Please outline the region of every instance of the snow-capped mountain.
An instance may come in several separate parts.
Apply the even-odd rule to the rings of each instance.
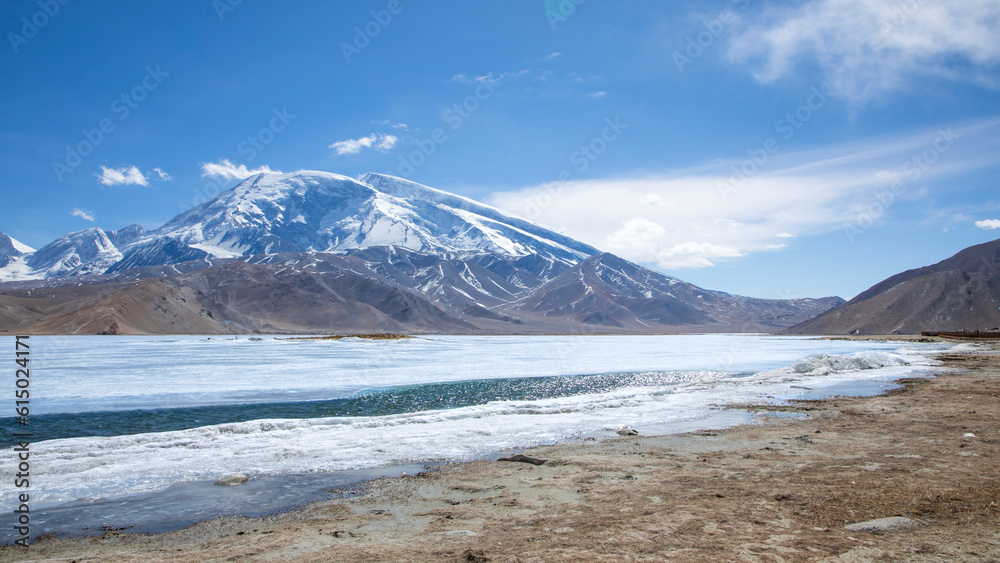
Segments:
[[[594,248],[530,222],[468,199],[391,176],[369,174],[358,180],[330,173],[309,171],[286,174],[259,174],[211,200],[182,214],[150,235],[170,238],[218,257],[226,257],[287,252],[332,252],[378,246],[395,246],[426,253],[484,250],[512,256],[543,254],[572,264],[598,251]]]
[[[34,249],[20,242],[6,234],[0,231],[0,268],[10,264],[20,257],[33,253]]]
[[[46,245],[29,256],[25,264],[33,270],[46,272],[49,277],[64,277],[68,276],[101,273],[121,259],[123,255],[114,245],[103,230],[95,227],[67,234]]]
[[[247,331],[262,328],[281,331],[372,330],[519,333],[544,332],[658,332],[704,330],[749,331],[784,329],[843,302],[838,298],[788,301],[755,299],[706,290],[623,260],[553,231],[475,201],[395,177],[369,173],[358,180],[330,173],[258,174],[150,232],[136,224],[108,233],[96,227],[62,236],[35,252],[0,233],[0,281],[22,281],[8,289],[47,289],[68,300],[53,318],[16,300],[5,305],[21,311],[12,317],[44,331],[80,330],[105,333],[198,330]],[[159,295],[156,306],[149,305],[150,295]]]
[[[59,278],[85,274],[118,273],[130,268],[174,264],[194,260],[296,252],[338,252],[375,247],[397,247],[424,253],[488,252],[517,257],[538,255],[572,265],[598,250],[566,236],[475,201],[395,177],[369,173],[360,180],[326,172],[304,171],[288,174],[267,173],[254,176],[206,202],[179,215],[157,230],[147,231],[139,224],[108,232],[95,228],[65,235],[36,252],[26,246],[17,257],[5,258],[0,248],[0,281]]]
[[[106,232],[109,239],[117,248],[122,249],[135,242],[140,238],[147,233],[146,229],[139,224],[133,224],[121,229]]]

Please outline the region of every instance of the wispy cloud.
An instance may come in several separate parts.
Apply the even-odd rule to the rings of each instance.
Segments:
[[[593,75],[585,77],[576,72],[558,74],[545,68],[530,68],[516,71],[480,74],[460,73],[452,76],[451,81],[459,83],[498,86],[502,84],[505,89],[534,97],[553,98],[585,97],[596,100],[607,98],[607,92],[599,89],[605,80],[602,76]]]
[[[102,185],[134,185],[149,186],[148,178],[135,166],[128,166],[117,169],[114,169],[101,166],[101,173],[98,177]]]
[[[271,169],[266,165],[260,167],[256,169],[248,169],[245,164],[235,165],[227,159],[221,159],[215,163],[201,163],[202,173],[202,177],[216,177],[226,179],[242,180],[254,175],[262,173],[281,173],[280,171]]]
[[[933,143],[938,131],[928,131],[900,137],[774,156],[767,169],[747,178],[737,191],[723,198],[718,186],[727,184],[740,160],[716,161],[698,167],[639,176],[545,184],[491,194],[489,202],[502,209],[557,228],[564,233],[634,261],[666,269],[703,268],[755,253],[781,251],[795,239],[844,230],[894,185],[887,170],[896,170]],[[929,201],[941,189],[954,189],[949,179],[983,167],[995,166],[985,139],[1000,139],[1000,122],[992,121],[954,128],[956,146],[919,174],[911,167],[903,189],[896,191],[874,220],[890,220],[899,210],[895,206]]]
[[[156,167],[151,171],[157,174],[158,178],[163,181],[172,181],[173,179],[169,174],[160,168]]]
[[[975,221],[975,226],[981,229],[988,230],[993,230],[1000,229],[1000,219],[988,219],[988,220]]]
[[[410,129],[406,123],[398,122],[393,123],[391,120],[385,119],[380,121],[372,121],[372,124],[387,127],[391,127],[395,129],[406,131]]]
[[[831,92],[854,102],[863,102],[909,86],[917,78],[930,77],[952,81],[967,81],[997,87],[996,68],[1000,60],[1000,0],[963,0],[959,2],[900,2],[896,0],[812,0],[788,7],[764,9],[759,18],[736,32],[730,44],[729,57],[735,63],[749,63],[755,78],[762,83],[772,83],[807,66],[818,65]]]
[[[162,181],[171,181],[174,179],[170,175],[161,168],[157,167],[148,172],[144,173],[136,166],[125,166],[115,169],[101,166],[101,174],[98,175],[99,180],[102,185],[135,185],[148,186],[151,179]]]
[[[398,137],[390,134],[374,133],[368,136],[355,139],[349,139],[332,143],[329,148],[333,149],[337,155],[352,155],[359,154],[362,150],[372,148],[381,152],[386,152],[392,149],[398,142]]]
[[[512,72],[503,72],[496,74],[492,72],[478,76],[461,73],[454,75],[450,80],[454,82],[469,83],[484,82],[496,83],[511,79],[523,77],[533,72],[529,69],[521,69],[523,70]]]
[[[95,221],[96,218],[94,212],[89,210],[79,208],[75,208],[70,212],[71,216],[78,217],[91,222]]]

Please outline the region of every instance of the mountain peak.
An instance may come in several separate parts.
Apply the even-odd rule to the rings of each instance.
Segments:
[[[143,226],[136,224],[132,224],[123,228],[106,233],[109,239],[116,247],[121,248],[136,241],[141,237],[146,234],[146,230]]]
[[[300,171],[291,173],[266,173],[250,177],[231,189],[173,219],[152,235],[169,237],[218,257],[303,251],[334,252],[377,246],[396,246],[420,252],[467,252],[490,251],[512,256],[522,256],[539,253],[573,264],[598,251],[588,245],[497,209],[460,196],[387,175],[367,174],[359,180],[328,172]]]
[[[34,250],[6,234],[0,231],[0,269],[13,263],[23,256],[35,251]]]
[[[96,273],[101,273],[123,257],[102,229],[94,227],[64,235],[31,254],[26,263],[31,268],[36,271],[45,271],[49,277],[58,277]]]
[[[3,232],[4,231],[0,231],[0,257],[9,256],[20,256],[25,254],[29,254],[35,251],[34,249],[24,244]]]

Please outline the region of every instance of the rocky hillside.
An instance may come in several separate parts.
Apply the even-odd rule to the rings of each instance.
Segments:
[[[864,334],[919,333],[923,331],[939,331],[986,330],[1000,327],[1000,239],[968,248],[951,257],[931,266],[906,271],[882,281],[845,304],[791,328],[789,332],[797,334]]]

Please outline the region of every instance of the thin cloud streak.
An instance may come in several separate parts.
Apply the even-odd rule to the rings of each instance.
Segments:
[[[1000,36],[996,32],[1000,19],[1000,0],[967,0],[939,3],[886,0],[815,0],[788,8],[766,8],[758,19],[735,32],[729,46],[728,57],[734,64],[749,65],[759,83],[770,84],[795,73],[802,65],[817,65],[833,93],[855,103],[864,103],[892,92],[907,89],[921,77],[974,83],[992,88],[998,87],[995,71],[1000,59]]]
[[[853,224],[871,207],[877,196],[899,181],[903,166],[932,145],[941,132],[937,129],[894,139],[779,155],[757,174],[747,177],[737,189],[720,192],[719,185],[730,183],[735,159],[685,170],[640,176],[552,183],[492,194],[488,200],[492,205],[548,226],[557,226],[562,232],[631,260],[669,270],[684,268],[704,268],[755,253],[780,251],[796,244],[794,239],[833,232]],[[1000,121],[990,120],[949,128],[956,139],[954,147],[917,175],[915,169],[903,174],[904,188],[895,195],[885,217],[893,215],[892,205],[919,200],[934,195],[930,185],[969,170],[997,165],[984,152],[982,136],[995,137],[1000,131]]]

